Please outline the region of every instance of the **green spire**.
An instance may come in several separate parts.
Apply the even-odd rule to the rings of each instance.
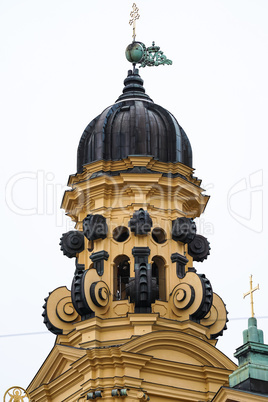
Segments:
[[[257,319],[251,316],[248,320],[248,328],[243,331],[243,345],[238,348],[234,354],[234,355],[238,360],[238,369],[233,372],[229,377],[229,381],[230,387],[252,392],[268,395],[268,345],[264,343],[263,331],[257,328]]]
[[[252,317],[248,319],[248,329],[244,330],[243,333],[243,341],[245,345],[248,342],[264,343],[263,331],[259,329],[257,329],[257,319],[254,317]]]

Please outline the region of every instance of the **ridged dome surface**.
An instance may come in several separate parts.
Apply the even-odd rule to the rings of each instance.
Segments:
[[[99,160],[117,160],[125,158],[131,155],[142,155],[151,156],[163,162],[180,162],[192,168],[192,152],[190,143],[186,134],[173,115],[162,107],[154,103],[146,93],[143,85],[143,81],[139,75],[138,70],[130,71],[124,82],[125,86],[123,92],[114,105],[108,107],[87,126],[80,140],[78,149],[77,166],[77,171],[80,173],[83,169],[83,165]]]

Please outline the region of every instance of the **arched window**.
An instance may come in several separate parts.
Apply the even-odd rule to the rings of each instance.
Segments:
[[[156,299],[164,301],[166,301],[166,274],[165,269],[166,271],[165,265],[165,261],[162,257],[158,256],[154,256],[152,260],[153,261],[152,266],[152,278],[155,278],[157,286],[158,286],[158,294],[156,295]]]
[[[127,288],[129,281],[130,274],[130,270],[129,257],[125,255],[119,255],[114,259],[113,278],[113,284],[114,282],[113,291],[113,300],[120,300],[127,299],[128,297],[127,292]]]

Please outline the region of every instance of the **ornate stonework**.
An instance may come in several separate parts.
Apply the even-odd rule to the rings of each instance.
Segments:
[[[169,138],[175,141],[167,147],[185,147],[175,149],[178,155],[173,162],[166,161],[168,154],[160,160],[146,154],[137,154],[113,160],[100,159],[81,164],[94,154],[87,151],[96,145],[96,156],[104,148],[109,155],[110,140],[105,139],[115,127],[110,119],[116,119],[115,109],[100,123],[95,121],[80,143],[78,152],[79,162],[78,173],[69,177],[68,186],[72,188],[64,193],[62,206],[75,224],[75,229],[62,236],[61,248],[68,257],[76,257],[74,275],[70,291],[64,286],[53,291],[45,300],[43,316],[47,328],[57,336],[56,343],[51,353],[29,387],[32,401],[82,401],[101,398],[109,401],[125,398],[132,402],[142,400],[164,401],[168,399],[176,401],[210,401],[220,386],[228,384],[228,377],[235,367],[231,361],[215,348],[217,338],[226,329],[227,313],[224,302],[213,290],[209,279],[193,265],[194,261],[203,261],[209,253],[209,242],[197,233],[194,219],[202,214],[208,201],[208,196],[204,195],[200,180],[193,176],[194,171],[190,166],[177,161],[184,158],[178,154],[185,152],[185,160],[190,160],[191,153],[189,140],[177,141],[182,134],[168,113],[161,111],[171,131],[159,124],[157,152],[161,151],[161,140]],[[134,126],[136,138],[141,138],[139,117],[132,121],[132,115],[120,109],[124,118],[130,118],[129,122],[124,121],[120,127],[130,127],[129,137]],[[143,104],[137,100],[136,108],[141,108],[139,116],[143,116]],[[96,137],[104,141],[99,148]],[[129,144],[130,149],[136,150],[134,144]]]

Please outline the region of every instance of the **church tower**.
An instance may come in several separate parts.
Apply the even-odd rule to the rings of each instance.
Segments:
[[[28,388],[32,401],[70,402],[97,399],[108,401],[146,401],[210,402],[221,386],[229,386],[229,376],[237,366],[215,347],[218,338],[226,328],[227,314],[224,302],[213,290],[209,278],[195,269],[195,262],[204,262],[211,251],[208,240],[196,232],[195,219],[202,214],[208,201],[199,179],[193,175],[191,145],[186,133],[171,113],[153,101],[146,93],[136,63],[145,64],[153,59],[169,65],[158,46],[147,48],[135,39],[127,49],[127,57],[135,65],[125,78],[123,91],[113,105],[108,107],[88,124],[79,142],[77,157],[77,172],[69,177],[68,185],[72,189],[65,192],[62,203],[67,215],[75,222],[75,229],[63,234],[60,243],[64,256],[74,259],[75,270],[72,284],[55,289],[45,300],[43,316],[47,329],[56,335],[54,347]]]

